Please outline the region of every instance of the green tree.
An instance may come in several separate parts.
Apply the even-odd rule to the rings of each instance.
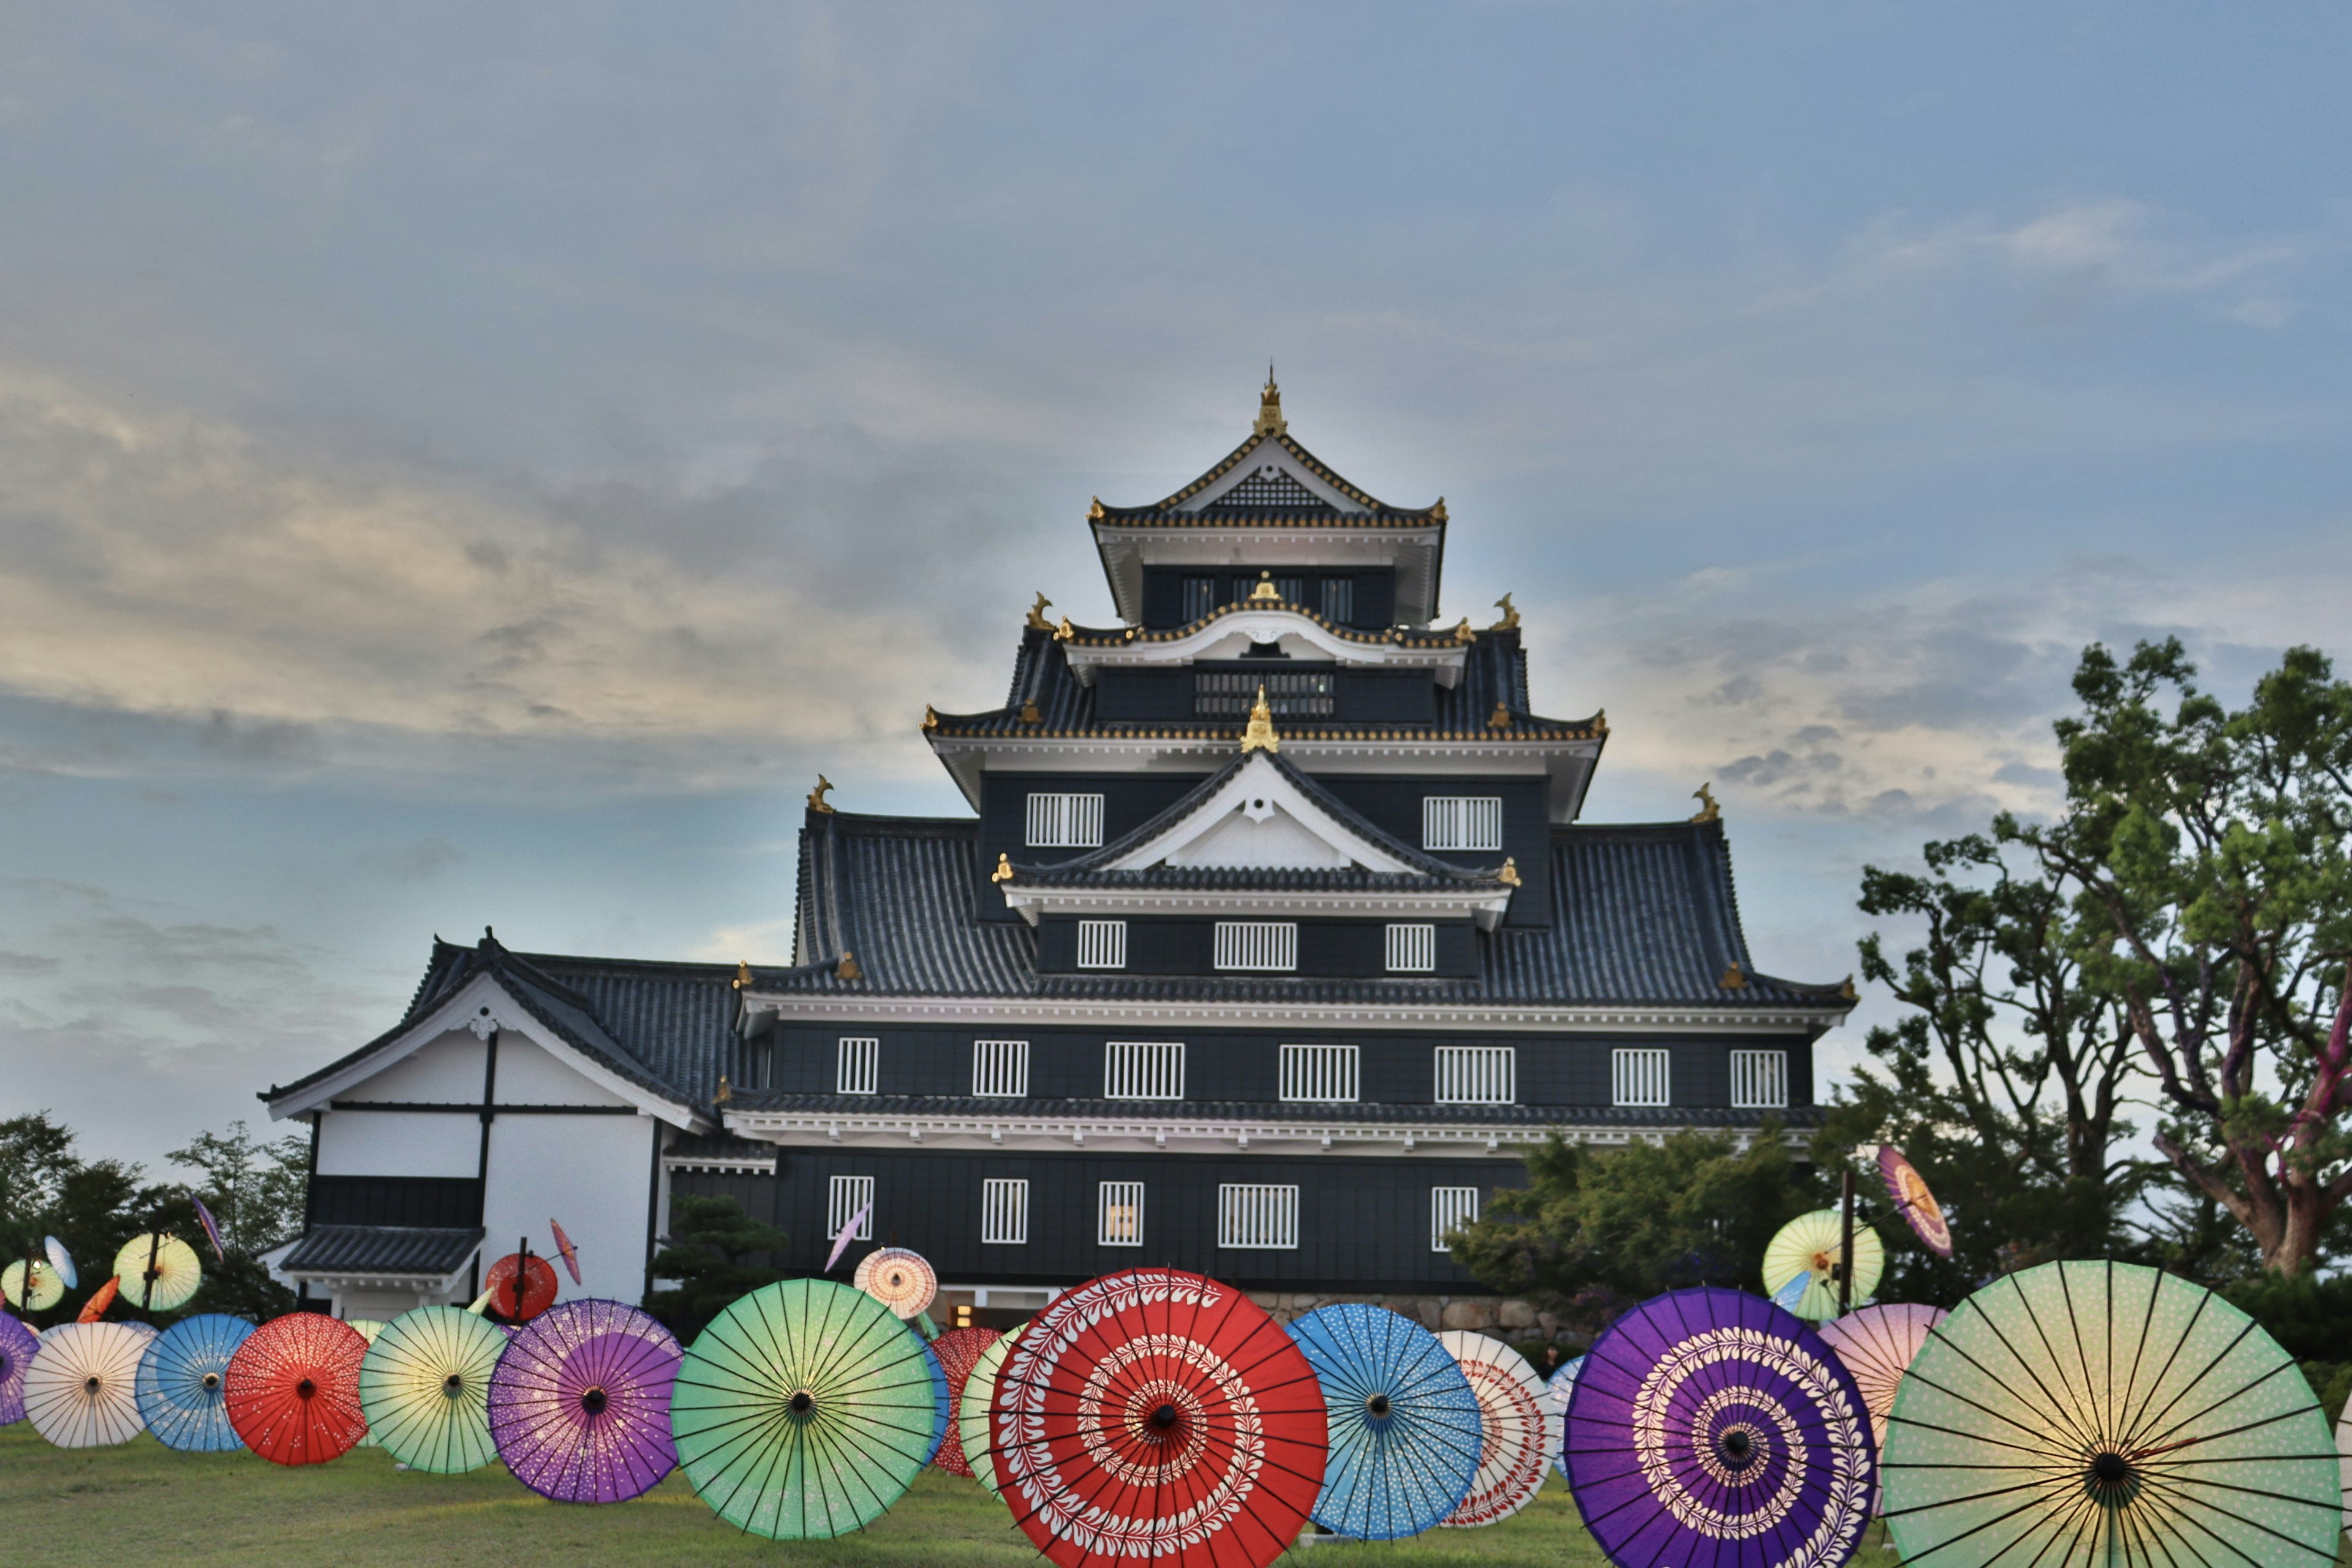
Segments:
[[[1664,1290],[1705,1283],[1759,1289],[1764,1247],[1782,1224],[1828,1201],[1819,1179],[1790,1158],[1779,1125],[1769,1121],[1763,1134],[1743,1148],[1731,1136],[1683,1132],[1612,1150],[1596,1150],[1553,1136],[1526,1153],[1527,1187],[1496,1191],[1480,1219],[1455,1231],[1449,1241],[1454,1258],[1489,1289],[1538,1300],[1588,1336],[1625,1307]]]
[[[688,1341],[731,1301],[761,1286],[783,1278],[782,1271],[767,1266],[767,1261],[789,1244],[785,1232],[751,1218],[733,1196],[709,1197],[677,1194],[671,1197],[670,1229],[655,1258],[652,1271],[656,1279],[677,1282],[674,1289],[654,1291],[646,1299],[647,1309],[683,1340]]]
[[[2352,689],[2316,649],[2295,647],[2256,683],[2250,705],[2233,711],[2194,685],[2195,668],[2177,640],[2138,645],[2127,661],[2095,645],[2084,652],[2073,684],[2083,710],[2057,723],[2068,801],[2063,820],[2041,826],[2000,819],[1995,831],[2078,886],[2077,907],[2101,922],[2101,950],[2084,963],[2089,984],[2117,997],[2168,1114],[2153,1142],[2189,1187],[2215,1202],[2249,1233],[2266,1269],[2292,1276],[2312,1268],[2352,1186],[2352,1145],[2344,1125],[2352,1102]]]
[[[85,1162],[76,1151],[74,1134],[45,1110],[0,1121],[0,1212],[5,1215],[5,1233],[0,1236],[10,1259],[36,1254],[46,1236],[56,1236],[77,1261],[80,1283],[54,1309],[35,1318],[43,1322],[69,1321],[79,1306],[110,1277],[115,1254],[131,1237],[147,1230],[175,1194],[172,1187],[145,1183],[142,1167],[110,1159]]]
[[[190,1189],[203,1200],[221,1229],[224,1247],[227,1251],[257,1255],[295,1236],[302,1230],[308,1180],[309,1140],[299,1135],[288,1135],[266,1143],[250,1132],[245,1121],[237,1120],[224,1133],[202,1132],[184,1148],[173,1151],[167,1156],[175,1165],[201,1173],[201,1179]]]

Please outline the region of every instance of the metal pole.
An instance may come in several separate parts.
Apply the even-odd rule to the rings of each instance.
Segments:
[[[162,1236],[160,1228],[150,1230],[151,1242],[150,1256],[142,1281],[141,1310],[152,1318],[152,1284],[157,1273],[156,1267]],[[160,1216],[151,1216],[151,1224],[160,1226]]]
[[[1838,1278],[1839,1281],[1838,1304],[1840,1316],[1844,1315],[1851,1308],[1854,1234],[1855,1175],[1850,1168],[1843,1173],[1842,1186],[1842,1237]]]
[[[510,1316],[515,1322],[523,1321],[521,1310],[527,1287],[527,1268],[530,1256],[527,1235],[519,1239],[518,1265],[512,1289],[514,1297],[513,1310]]]

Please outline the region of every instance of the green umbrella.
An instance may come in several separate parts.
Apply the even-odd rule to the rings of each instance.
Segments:
[[[498,1456],[488,1421],[487,1398],[490,1377],[509,1342],[499,1326],[454,1306],[428,1306],[405,1312],[380,1330],[368,1348],[360,1373],[360,1403],[370,1432],[394,1458],[415,1470],[456,1475],[480,1468]]]
[[[971,1472],[992,1496],[1002,1496],[989,1430],[989,1415],[996,1382],[1005,1359],[1020,1331],[1018,1327],[988,1344],[982,1352],[965,1384],[959,1407],[957,1437]]]
[[[860,1290],[820,1279],[772,1283],[736,1300],[703,1331],[681,1363],[673,1387],[670,1417],[680,1468],[719,1517],[749,1531],[781,1540],[830,1538],[865,1526],[899,1498],[927,1463],[938,1412],[931,1363],[921,1341],[883,1304]]]
[[[2336,1455],[2311,1387],[2292,1359],[2246,1314],[2201,1287],[2147,1267],[2088,1261],[2050,1264],[2002,1278],[1969,1297],[1932,1332],[1906,1373],[1890,1413],[1883,1462],[1885,1514],[1902,1561],[1938,1568],[2178,1565],[2181,1568],[2336,1563],[2338,1521]]]

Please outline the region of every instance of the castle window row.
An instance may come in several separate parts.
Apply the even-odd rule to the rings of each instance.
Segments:
[[[1433,1048],[1433,1101],[1442,1105],[1507,1105],[1517,1103],[1517,1047],[1505,1046],[1443,1046]],[[1356,1103],[1360,1099],[1361,1047],[1351,1043],[1283,1044],[1279,1048],[1279,1099],[1290,1103]],[[1181,1042],[1110,1041],[1105,1044],[1101,1094],[1110,1100],[1181,1100],[1185,1097],[1185,1045]],[[1660,1108],[1673,1105],[1671,1051],[1658,1047],[1619,1047],[1612,1051],[1612,1104],[1627,1108]],[[1734,1109],[1778,1110],[1789,1105],[1788,1052],[1780,1049],[1740,1049],[1730,1051],[1731,1103]],[[976,1039],[972,1042],[971,1094],[980,1099],[1022,1099],[1029,1094],[1029,1041],[1017,1039]],[[881,1042],[877,1037],[841,1037],[836,1043],[836,1093],[868,1097],[879,1093]]]
[[[1295,973],[1298,966],[1298,926],[1297,921],[1220,921],[1213,922],[1213,965],[1220,973]],[[1430,973],[1436,969],[1436,928],[1433,922],[1390,922],[1384,929],[1385,969],[1391,973]],[[1128,921],[1115,919],[1081,919],[1076,921],[1076,969],[1115,971],[1128,967]]]
[[[1230,1183],[1218,1185],[1217,1247],[1241,1250],[1297,1250],[1299,1246],[1300,1188],[1297,1184]],[[1031,1184],[1028,1179],[990,1179],[982,1182],[980,1243],[986,1246],[1026,1246],[1030,1240]],[[1099,1182],[1097,1188],[1096,1244],[1106,1247],[1142,1247],[1146,1233],[1146,1182],[1123,1180]],[[1453,1234],[1479,1219],[1480,1192],[1476,1186],[1441,1185],[1430,1188],[1430,1251],[1448,1253]],[[862,1175],[835,1175],[830,1178],[827,1208],[834,1237],[855,1221],[860,1226],[855,1239],[871,1239],[875,1178]]]

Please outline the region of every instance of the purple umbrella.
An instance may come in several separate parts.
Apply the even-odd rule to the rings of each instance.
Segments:
[[[1593,1342],[1567,1405],[1566,1473],[1588,1529],[1612,1562],[1627,1568],[1663,1563],[1706,1563],[1712,1568],[1833,1568],[1852,1558],[1870,1517],[1875,1482],[1875,1456],[1867,1407],[1852,1376],[1818,1334],[1789,1312],[1745,1292],[1705,1287],[1656,1297],[1619,1318]]]
[[[15,1317],[0,1314],[0,1426],[24,1419],[26,1413],[24,1395],[25,1374],[41,1344],[37,1334]]]
[[[491,1377],[488,1398],[488,1420],[500,1457],[520,1481],[554,1501],[614,1503],[636,1497],[656,1484],[677,1463],[668,1420],[671,1388],[683,1354],[677,1341],[658,1321],[636,1308],[602,1298],[559,1303],[517,1331]]]

